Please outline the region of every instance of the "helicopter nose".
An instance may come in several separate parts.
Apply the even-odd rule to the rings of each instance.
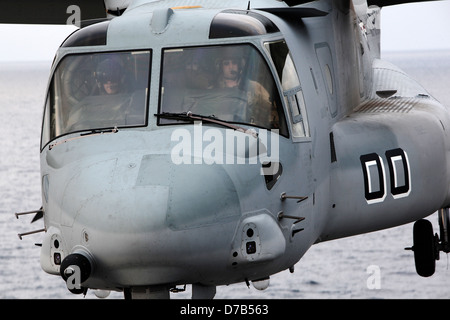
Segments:
[[[144,187],[164,187],[170,190],[170,200],[167,204],[166,221],[168,227],[176,230],[189,228],[217,222],[240,214],[239,198],[232,180],[225,167],[220,165],[192,164],[186,164],[178,165],[173,163],[169,156],[155,155],[150,155],[144,157],[141,163],[140,172],[137,181],[137,186]]]
[[[117,232],[148,232],[168,227],[175,230],[210,224],[240,214],[240,206],[239,197],[230,175],[236,173],[222,165],[211,165],[207,164],[195,165],[178,165],[173,163],[169,155],[152,154],[141,156],[140,161],[113,159],[101,161],[84,167],[79,166],[76,174],[70,179],[64,191],[61,220],[62,224],[69,227],[79,225],[90,226],[94,229]]]
[[[113,238],[117,235],[149,235],[166,230],[181,230],[224,222],[235,216],[237,221],[241,211],[239,197],[232,176],[237,174],[233,170],[222,165],[178,165],[173,163],[169,155],[152,154],[138,157],[140,161],[135,161],[130,165],[131,160],[125,161],[117,159],[105,160],[82,168],[71,178],[64,191],[61,221],[63,225],[81,229],[74,232],[79,235],[81,243],[93,245],[93,241],[101,235],[110,234]]]
[[[114,160],[103,161],[98,168],[91,166],[78,173],[66,190],[72,190],[77,184],[79,192],[74,194],[86,196],[83,201],[65,195],[66,209],[74,213],[72,234],[80,236],[73,238],[75,247],[82,245],[94,257],[96,270],[112,270],[118,282],[129,281],[130,273],[141,284],[173,281],[177,277],[187,277],[196,267],[194,261],[203,260],[225,259],[223,252],[216,257],[213,251],[230,245],[235,227],[241,212],[239,197],[232,178],[233,170],[221,165],[176,165],[170,159],[170,155],[151,155],[143,155],[139,164],[132,168]],[[92,171],[104,177],[95,184],[89,183]],[[219,228],[222,232],[226,231],[223,237],[216,237]],[[123,183],[110,183],[114,180]],[[192,241],[196,243],[193,248]]]

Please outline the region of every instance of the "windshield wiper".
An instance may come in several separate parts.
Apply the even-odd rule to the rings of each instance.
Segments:
[[[95,129],[88,131],[90,132],[85,133],[81,133],[80,136],[92,135],[108,133],[117,133],[119,131],[116,125],[114,128],[110,129]]]
[[[111,129],[107,129],[101,130],[97,129],[89,130],[89,132],[81,133],[79,136],[70,138],[64,140],[58,141],[54,143],[49,145],[49,150],[60,144],[65,143],[69,141],[74,140],[87,136],[94,135],[98,135],[112,133],[116,133],[119,131],[117,127],[117,126]]]
[[[217,118],[214,115],[210,116],[206,116],[192,113],[191,111],[177,113],[165,112],[157,114],[153,114],[157,117],[174,120],[189,121],[199,120],[202,121],[218,124],[231,129],[248,134],[252,135],[254,138],[258,138],[258,133],[251,129],[247,129],[243,127],[238,126]]]

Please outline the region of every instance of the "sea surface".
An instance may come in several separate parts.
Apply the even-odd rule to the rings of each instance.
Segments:
[[[47,274],[41,269],[39,260],[40,248],[34,244],[41,242],[42,233],[27,236],[20,240],[17,233],[43,228],[43,219],[31,224],[31,216],[22,216],[16,220],[15,212],[39,209],[41,205],[39,163],[39,151],[41,120],[50,66],[50,62],[17,62],[13,63],[0,63],[0,261],[0,299],[84,299],[96,298],[91,290],[86,297],[70,294],[61,278]],[[216,298],[223,299],[426,299],[450,298],[450,280],[449,257],[441,252],[434,276],[424,279],[416,274],[413,253],[403,249],[412,245],[412,223],[399,227],[372,233],[318,244],[313,246],[295,266],[295,272],[284,271],[272,276],[268,290],[260,291],[243,283],[217,288]],[[425,86],[429,93],[444,104],[450,107],[450,52],[402,52],[398,53],[383,53],[383,58],[396,64]],[[184,293],[171,294],[171,298],[190,298],[190,286]],[[428,217],[438,233],[437,214]],[[112,292],[108,298],[122,298],[122,293]]]

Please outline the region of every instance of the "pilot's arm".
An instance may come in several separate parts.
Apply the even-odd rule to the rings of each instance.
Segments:
[[[268,128],[271,128],[271,122],[273,117],[272,112],[273,106],[270,95],[266,89],[259,83],[254,81],[250,81],[247,92],[249,113],[250,120],[252,120],[256,125],[261,126]]]

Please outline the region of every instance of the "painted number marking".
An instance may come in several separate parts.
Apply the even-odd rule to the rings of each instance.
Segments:
[[[386,172],[383,160],[377,153],[371,153],[360,157],[364,178],[365,194],[365,198],[368,204],[383,202],[387,196]],[[394,199],[406,197],[410,194],[411,188],[410,178],[411,180],[410,169],[408,159],[406,152],[399,148],[387,151],[386,150],[385,156],[388,164],[390,187],[390,192]]]

